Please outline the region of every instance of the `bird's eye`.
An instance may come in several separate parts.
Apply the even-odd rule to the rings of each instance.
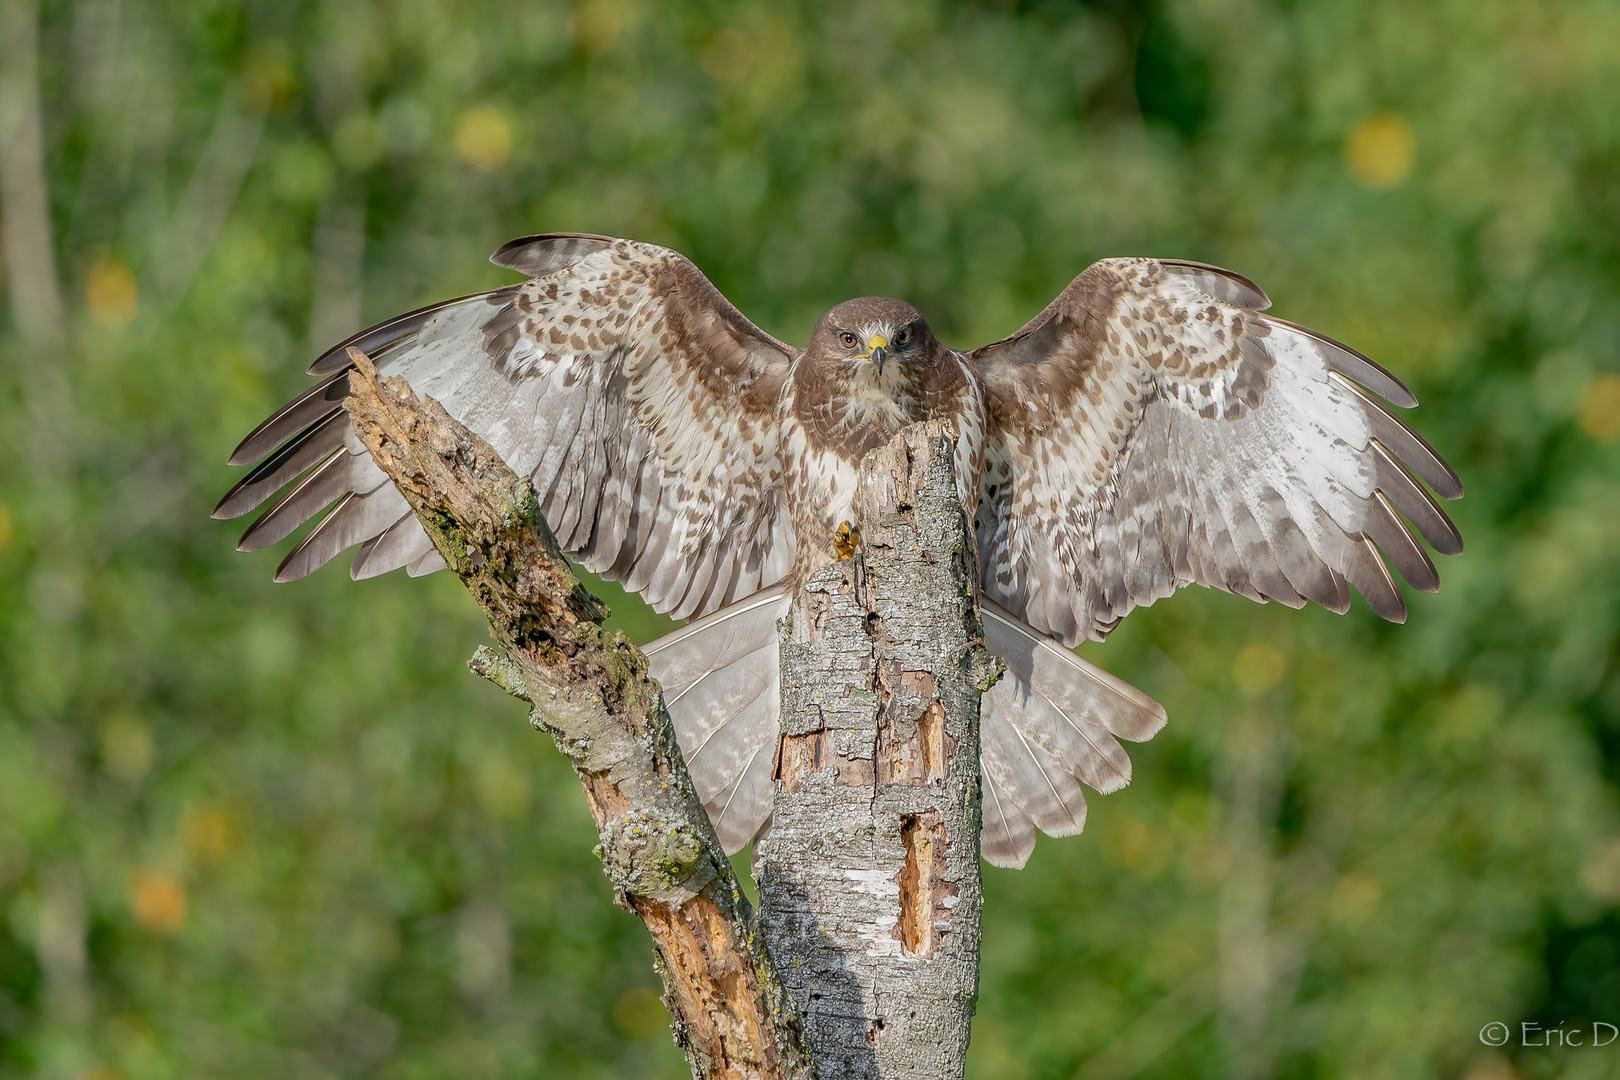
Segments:
[[[840,334],[840,339],[843,345],[847,348],[853,348],[857,343],[857,339],[855,334],[848,332],[844,332]]]
[[[895,344],[899,347],[904,347],[911,341],[911,329],[907,327],[902,329],[895,335]]]

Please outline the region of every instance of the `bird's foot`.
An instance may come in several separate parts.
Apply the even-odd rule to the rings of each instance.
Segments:
[[[846,520],[838,526],[834,536],[836,557],[840,560],[851,558],[856,552],[860,545],[860,534],[858,528]]]

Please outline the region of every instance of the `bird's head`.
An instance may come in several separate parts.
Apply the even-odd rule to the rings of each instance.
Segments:
[[[887,366],[903,367],[914,362],[933,358],[939,346],[926,321],[913,306],[894,298],[868,297],[847,301],[836,306],[823,315],[812,332],[806,352],[820,360],[860,367],[870,364],[877,380],[882,380]]]

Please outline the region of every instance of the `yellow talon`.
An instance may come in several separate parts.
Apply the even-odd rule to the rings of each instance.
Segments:
[[[840,560],[848,559],[854,555],[860,544],[860,536],[858,528],[845,521],[840,524],[835,532],[835,556]]]

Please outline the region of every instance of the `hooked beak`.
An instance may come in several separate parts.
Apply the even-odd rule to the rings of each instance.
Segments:
[[[888,340],[881,335],[873,335],[867,343],[869,351],[868,356],[876,366],[878,375],[881,377],[885,360],[888,354]]]

